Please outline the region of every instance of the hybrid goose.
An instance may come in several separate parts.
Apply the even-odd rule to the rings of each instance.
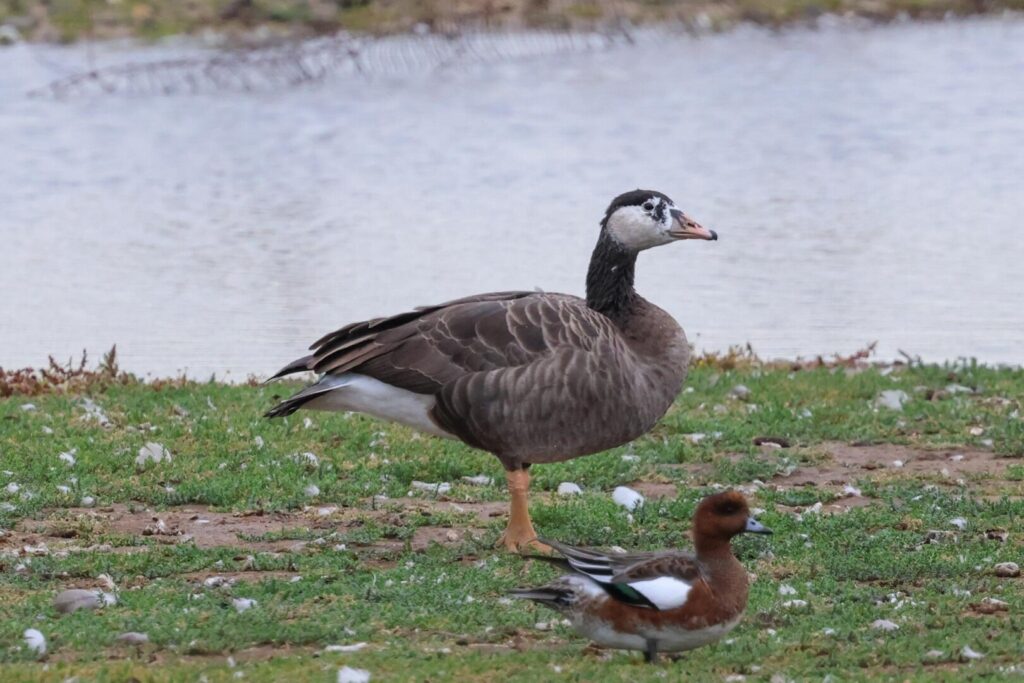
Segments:
[[[717,240],[717,234],[692,221],[664,193],[637,189],[614,198],[604,214],[586,278],[586,300],[566,294],[514,291],[477,295],[384,318],[350,324],[315,341],[309,354],[287,365],[271,379],[308,370],[319,374],[319,380],[266,412],[267,417],[287,416],[300,409],[361,412],[442,437],[454,438],[496,455],[506,470],[511,501],[509,522],[500,542],[513,551],[526,547],[547,550],[538,542],[528,512],[529,466],[597,453],[626,443],[648,432],[666,412],[681,389],[687,371],[689,348],[684,332],[669,314],[641,297],[634,289],[634,266],[640,251],[682,240]]]
[[[677,652],[693,649],[719,640],[737,625],[747,605],[748,583],[747,572],[732,553],[730,540],[740,533],[769,534],[773,533],[750,515],[746,500],[739,492],[729,491],[703,498],[695,513],[693,531],[695,554],[677,551],[630,554],[607,554],[548,541],[564,558],[541,558],[573,572],[537,589],[520,589],[510,593],[515,597],[531,600],[567,615],[576,631],[604,647],[644,651],[646,661],[655,662],[659,652]]]

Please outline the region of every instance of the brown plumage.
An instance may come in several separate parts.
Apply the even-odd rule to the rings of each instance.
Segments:
[[[661,193],[639,190],[616,197],[606,212],[587,276],[587,300],[563,294],[516,291],[477,295],[384,318],[351,324],[322,337],[310,347],[313,353],[286,366],[275,377],[308,370],[322,374],[320,380],[266,413],[270,418],[289,414],[300,408],[358,410],[454,438],[497,455],[510,475],[514,515],[504,541],[510,548],[535,536],[525,511],[526,468],[532,464],[564,460],[609,449],[645,434],[669,408],[686,378],[689,348],[683,331],[669,314],[639,296],[633,288],[634,263],[639,250],[685,238],[717,239],[716,235],[689,220]]]
[[[744,497],[736,491],[728,491],[702,499],[694,516],[693,536],[696,552],[669,551],[629,554],[614,554],[570,546],[548,540],[544,541],[561,554],[559,558],[540,558],[573,572],[541,588],[515,590],[511,595],[531,600],[565,613],[579,632],[604,646],[644,651],[649,661],[653,661],[659,651],[682,651],[705,645],[722,637],[737,624],[747,604],[748,580],[746,571],[732,553],[730,542],[735,535],[745,532],[767,534],[772,532],[752,518]]]

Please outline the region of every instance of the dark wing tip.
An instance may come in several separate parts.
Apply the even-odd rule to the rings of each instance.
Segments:
[[[266,380],[264,384],[271,382],[287,375],[311,370],[311,364],[314,358],[314,355],[307,355],[290,363]]]

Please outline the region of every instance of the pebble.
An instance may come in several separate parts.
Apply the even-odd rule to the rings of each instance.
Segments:
[[[495,480],[489,476],[481,474],[482,475],[470,476],[463,476],[461,480],[471,485],[482,486],[492,486]]]
[[[76,460],[75,456],[77,452],[77,448],[74,448],[69,451],[63,452],[59,454],[58,458],[69,466],[73,466],[76,464]]]
[[[247,598],[232,598],[232,603],[237,612],[240,613],[244,612],[254,607],[258,606],[258,602],[256,600]]]
[[[83,507],[90,508],[94,506],[96,501],[94,497],[90,496],[83,496],[79,504]]]
[[[561,482],[557,489],[557,494],[564,497],[579,495],[582,493],[581,487],[575,483],[571,482]]]
[[[901,390],[887,390],[881,392],[875,400],[876,407],[885,408],[896,411],[902,411],[903,405],[909,398],[908,394]]]
[[[356,652],[363,649],[368,646],[366,642],[359,642],[347,645],[329,645],[324,648],[324,652],[338,652],[343,653],[352,652]]]
[[[371,673],[367,670],[345,666],[338,670],[337,677],[337,683],[369,683],[371,679]]]
[[[126,632],[117,636],[116,640],[127,644],[140,645],[149,642],[149,638],[146,633],[136,632]]]
[[[172,458],[171,453],[161,444],[153,442],[149,442],[139,450],[135,462],[138,467],[143,467],[149,462],[159,463],[164,461],[171,462]]]
[[[871,625],[873,629],[885,631],[894,631],[900,628],[898,624],[886,619],[880,619],[873,622]]]
[[[749,398],[751,394],[751,390],[746,386],[742,384],[735,385],[730,391],[729,395],[739,400],[745,400]]]
[[[964,645],[960,653],[962,659],[967,660],[976,660],[981,659],[985,657],[985,655],[974,650],[968,645]]]
[[[1003,562],[995,565],[993,571],[996,576],[1006,578],[1015,578],[1021,576],[1021,570],[1018,564],[1014,562]]]
[[[81,589],[68,589],[57,594],[53,600],[53,606],[60,613],[71,613],[81,609],[95,609],[116,603],[116,597],[109,593],[103,593],[102,591]]]
[[[634,511],[643,505],[645,500],[641,494],[631,488],[623,486],[619,486],[614,489],[612,496],[613,501],[620,506],[630,511]]]
[[[965,530],[968,524],[967,520],[961,517],[957,517],[949,520],[949,523],[962,531]]]
[[[411,486],[413,489],[437,494],[439,495],[446,494],[451,491],[451,484],[447,482],[434,483],[418,481],[415,480],[411,482]]]
[[[308,497],[315,497],[320,494],[320,490],[318,486],[314,484],[308,484],[304,489],[304,494]]]
[[[47,648],[46,638],[39,630],[30,628],[23,631],[23,638],[28,648],[38,656],[41,657],[46,654]]]
[[[295,462],[306,466],[311,469],[317,468],[319,466],[320,462],[319,458],[312,452],[305,452],[301,453],[295,453],[288,457]]]

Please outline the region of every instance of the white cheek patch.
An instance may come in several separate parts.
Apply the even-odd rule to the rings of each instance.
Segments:
[[[672,241],[667,234],[666,226],[659,222],[638,206],[627,206],[617,210],[609,217],[607,228],[609,233],[614,239],[627,248],[638,251],[665,244]]]
[[[660,577],[652,579],[627,584],[642,595],[660,610],[674,609],[684,605],[692,586],[683,580],[671,577]]]

